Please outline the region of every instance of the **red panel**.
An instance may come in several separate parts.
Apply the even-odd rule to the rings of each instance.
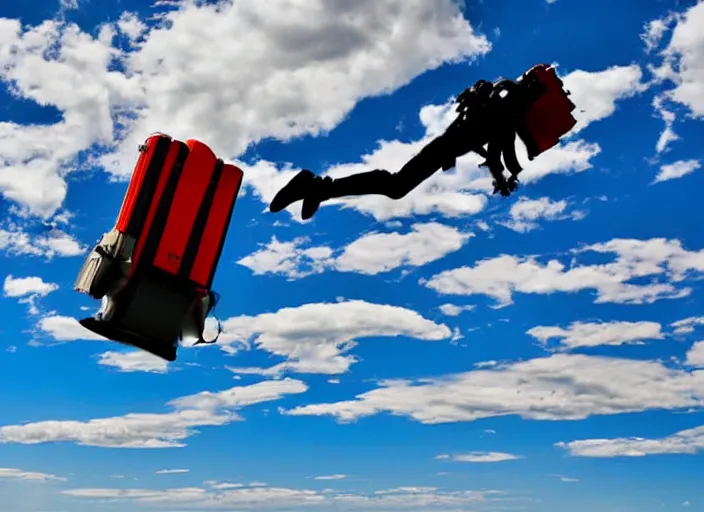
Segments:
[[[554,146],[559,142],[559,138],[568,132],[577,123],[571,113],[576,107],[568,98],[553,68],[541,65],[534,68],[537,77],[546,86],[546,92],[532,106],[526,118],[526,124],[537,145],[538,152],[541,153]]]
[[[147,168],[152,157],[158,141],[162,136],[152,136],[147,139],[145,143],[147,149],[140,154],[127,189],[116,223],[116,229],[121,232],[125,232],[135,206],[135,202],[143,183]]]
[[[201,203],[216,164],[217,159],[210,148],[196,140],[188,140],[187,144],[190,149],[190,153],[185,163],[180,180],[173,199],[168,220],[163,233],[154,261],[154,265],[174,275],[178,273],[186,246]]]
[[[171,173],[170,172],[174,165],[182,143],[178,141],[172,141],[163,167],[168,171],[162,173],[159,179],[152,203],[151,203],[142,234],[137,242],[133,255],[131,269],[134,270],[143,250],[144,244],[148,237],[155,213],[157,209],[166,184]]]
[[[227,232],[230,213],[235,202],[244,173],[237,167],[229,164],[223,166],[222,173],[216,191],[208,219],[197,255],[190,275],[190,279],[201,286],[207,286],[210,274],[213,268],[218,264],[219,254],[221,243]]]

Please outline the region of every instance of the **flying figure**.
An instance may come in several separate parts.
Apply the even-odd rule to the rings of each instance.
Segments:
[[[517,80],[500,79],[494,82],[480,80],[463,91],[456,99],[458,115],[445,132],[428,143],[398,171],[394,173],[381,169],[364,172],[340,178],[318,176],[306,169],[302,170],[276,194],[270,205],[270,212],[277,213],[298,201],[302,201],[302,219],[309,219],[314,215],[322,203],[333,198],[377,194],[396,200],[401,199],[440,169],[446,171],[455,167],[456,159],[470,152],[475,152],[486,160],[480,166],[487,167],[493,178],[494,192],[508,197],[517,187],[519,174],[522,170],[515,152],[516,136],[520,137],[527,148],[529,161],[556,145],[562,137],[574,127],[576,120],[571,113],[576,108],[552,66],[538,63],[527,71]],[[508,179],[504,174],[505,168],[509,173]]]

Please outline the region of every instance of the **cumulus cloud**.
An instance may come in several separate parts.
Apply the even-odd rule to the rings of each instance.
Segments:
[[[0,123],[1,193],[40,215],[51,216],[66,197],[66,176],[75,169],[76,158],[98,145],[109,152],[92,161],[118,176],[126,176],[134,165],[136,145],[157,126],[178,138],[196,137],[210,144],[219,156],[233,157],[243,152],[250,143],[269,136],[282,139],[329,130],[338,124],[361,98],[389,93],[425,71],[449,62],[468,60],[487,53],[491,47],[487,39],[472,28],[454,1],[391,0],[345,3],[244,0],[212,3],[182,2],[158,11],[155,24],[149,30],[135,14],[124,13],[116,23],[107,23],[88,34],[74,24],[53,20],[26,27],[17,19],[0,20],[0,79],[11,87],[16,96],[60,109],[63,118],[55,124],[25,126],[11,122]],[[116,42],[119,35],[139,44],[127,53]]]
[[[527,232],[538,228],[540,219],[550,221],[571,219],[578,220],[584,218],[585,213],[581,211],[576,211],[568,212],[568,202],[564,200],[555,201],[545,197],[538,199],[529,199],[525,197],[521,197],[518,201],[513,204],[510,209],[508,215],[509,219],[498,223],[518,232]]]
[[[120,33],[121,34],[128,38],[131,43],[134,43],[141,38],[141,37],[148,29],[147,25],[140,19],[136,13],[126,11],[122,13],[117,23],[117,27]]]
[[[28,311],[30,315],[39,315],[40,311],[38,304],[38,300],[57,290],[59,286],[54,283],[46,283],[39,277],[34,276],[21,278],[16,278],[11,275],[7,275],[3,285],[3,294],[5,297],[18,299],[19,303],[28,305]]]
[[[521,456],[503,452],[469,452],[466,453],[451,455],[444,454],[436,456],[436,460],[443,460],[456,462],[477,463],[493,463],[521,459]]]
[[[644,340],[660,340],[664,338],[660,323],[650,321],[630,322],[610,321],[612,322],[574,322],[566,328],[554,326],[536,326],[526,333],[540,341],[544,346],[548,346],[550,340],[557,339],[557,350],[570,350],[582,347],[612,346],[644,343]]]
[[[98,364],[108,367],[115,368],[120,372],[128,373],[137,372],[160,373],[166,373],[168,369],[168,362],[161,358],[142,350],[136,350],[127,352],[107,351],[99,355],[99,359]]]
[[[5,297],[18,298],[24,298],[28,296],[45,296],[59,288],[55,283],[45,283],[42,278],[36,276],[17,278],[9,274],[5,279],[3,286],[3,293]]]
[[[654,183],[658,183],[675,179],[678,179],[690,174],[701,168],[701,163],[697,160],[692,159],[690,160],[681,160],[670,164],[662,165],[653,182]]]
[[[242,316],[230,318],[222,322],[223,330],[219,343],[243,345],[248,347],[252,344],[258,348],[285,360],[269,368],[230,368],[233,372],[247,374],[277,375],[287,371],[300,373],[341,374],[348,371],[351,365],[358,361],[350,352],[362,338],[390,337],[403,336],[422,340],[437,341],[449,338],[453,334],[446,325],[436,323],[426,319],[414,311],[401,307],[371,303],[359,300],[352,300],[333,303],[311,303],[296,307],[283,308],[274,313],[265,313],[255,316]]]
[[[434,424],[473,421],[484,418],[514,415],[533,420],[580,420],[595,415],[607,415],[650,410],[676,410],[704,405],[704,373],[671,368],[658,361],[644,361],[571,354],[557,354],[549,357],[499,364],[491,368],[416,380],[397,380],[381,382],[379,387],[357,395],[353,400],[305,405],[281,412],[295,416],[334,416],[338,421],[347,422],[382,413],[408,417],[425,424]]]
[[[689,334],[695,331],[696,327],[704,325],[704,316],[699,317],[690,317],[676,321],[670,324],[673,329],[673,333],[680,335],[685,334]]]
[[[658,300],[685,297],[691,293],[691,288],[681,286],[688,274],[704,272],[704,251],[692,251],[685,249],[680,241],[655,238],[650,240],[614,239],[608,242],[589,245],[573,251],[573,260],[569,267],[557,258],[543,264],[538,257],[503,255],[482,260],[471,266],[466,266],[441,272],[420,283],[440,293],[451,295],[485,295],[495,299],[499,305],[511,304],[515,293],[531,294],[572,293],[591,289],[596,292],[595,303],[612,303],[635,304],[652,303]],[[613,261],[603,264],[580,264],[576,262],[578,255],[584,253],[592,253],[616,256]],[[634,284],[633,279],[651,277],[651,282],[647,284]]]
[[[704,426],[684,430],[663,438],[650,439],[638,437],[603,439],[590,439],[556,443],[556,446],[565,450],[572,456],[600,458],[623,457],[640,457],[663,454],[696,454],[704,450]]]
[[[36,327],[42,332],[50,336],[57,341],[95,340],[100,341],[106,341],[106,338],[102,337],[83,327],[76,318],[59,315],[49,315],[39,320]]]
[[[698,3],[681,12],[671,12],[662,18],[653,20],[646,24],[642,38],[649,53],[659,48],[660,63],[649,67],[657,82],[673,86],[656,96],[653,103],[656,112],[663,119],[665,126],[657,142],[656,149],[659,154],[666,151],[670,143],[680,139],[673,129],[676,120],[678,107],[683,108],[694,118],[704,117],[704,50],[704,40],[700,28],[704,22],[704,4]],[[669,41],[664,37],[669,34]]]
[[[686,365],[692,366],[700,368],[704,368],[704,341],[699,341],[694,343],[687,353],[686,358]]]
[[[582,70],[576,70],[563,77],[564,87],[571,92],[571,99],[577,106],[573,114],[578,121],[571,133],[578,133],[594,122],[605,119],[615,113],[617,106],[617,102],[634,96],[646,90],[647,86],[642,80],[643,73],[637,63],[625,66],[613,66],[604,70],[595,72],[589,72]]]
[[[375,275],[404,267],[418,267],[441,258],[460,249],[474,234],[461,231],[453,227],[433,222],[412,224],[410,232],[404,233],[393,232],[389,233],[372,232],[364,235],[339,250],[334,250],[326,246],[307,246],[308,238],[298,238],[288,242],[281,242],[275,237],[261,249],[239,260],[238,263],[250,269],[257,275],[273,273],[286,276],[291,279],[299,278],[329,270]]]
[[[54,230],[47,234],[31,234],[17,227],[11,227],[7,229],[0,228],[0,251],[12,256],[26,256],[43,257],[49,259],[56,257],[73,257],[85,253],[86,247],[70,235],[59,230]]]
[[[548,476],[551,476],[557,478],[562,482],[569,483],[575,483],[580,481],[579,479],[571,477],[567,477],[563,475],[557,474],[552,474]]]
[[[681,139],[674,129],[674,124],[677,119],[676,113],[667,106],[667,102],[664,96],[660,95],[655,97],[653,100],[653,107],[657,115],[662,119],[665,124],[665,126],[656,143],[656,151],[659,155],[669,150],[670,145],[674,142]]]
[[[358,359],[350,352],[362,338],[403,336],[430,341],[438,341],[450,338],[453,332],[446,326],[426,319],[414,311],[402,307],[370,303],[358,299],[333,303],[310,303],[297,307],[282,308],[274,313],[265,313],[254,316],[232,317],[222,321],[222,331],[218,343],[222,350],[231,354],[241,349],[257,348],[284,359],[270,368],[228,368],[235,373],[278,376],[285,372],[333,374],[344,374]],[[142,351],[126,352],[108,351],[100,355],[99,364],[116,368],[123,372],[141,371],[162,373],[167,371],[167,363]],[[74,317],[51,315],[40,319],[37,326],[40,331],[57,341],[106,340],[82,327]]]
[[[60,0],[59,3],[62,9],[69,10],[77,9],[78,7],[78,0]]]
[[[160,475],[181,474],[188,473],[191,471],[188,469],[162,469],[164,470],[159,470],[154,473]]]
[[[670,40],[660,53],[663,57],[663,61],[660,66],[653,69],[659,79],[666,79],[673,84],[674,88],[667,91],[664,95],[669,100],[685,106],[695,118],[704,116],[704,35],[700,29],[704,24],[704,3],[698,2],[680,14],[669,14],[665,18],[651,22],[648,33],[653,35],[649,39],[646,35],[646,43],[653,47],[659,44],[667,30],[672,27]]]
[[[475,310],[476,306],[472,305],[468,305],[460,306],[453,304],[448,303],[442,305],[438,308],[441,312],[443,314],[447,316],[459,316],[462,312]]]
[[[61,121],[46,125],[25,125],[9,122],[0,123],[1,151],[0,191],[8,199],[28,208],[32,213],[46,217],[53,215],[62,204],[67,192],[66,174],[75,157],[94,143],[109,144],[113,139],[114,131],[111,115],[115,109],[137,97],[141,93],[137,81],[109,68],[117,52],[111,45],[113,33],[110,27],[103,27],[95,37],[81,31],[76,25],[50,20],[33,27],[23,27],[18,19],[2,19],[0,23],[0,80],[9,85],[16,96],[31,100],[41,105],[55,106],[63,113]]]
[[[21,480],[41,482],[58,481],[66,481],[67,479],[63,477],[59,477],[55,475],[38,472],[29,472],[14,468],[0,468],[0,480],[6,479],[13,480]]]
[[[224,425],[243,420],[236,411],[248,406],[281,399],[289,395],[304,393],[308,388],[302,381],[287,378],[279,381],[264,381],[247,386],[235,387],[217,392],[206,391],[172,400],[166,404],[174,411],[162,413],[131,413],[126,415],[81,421],[63,420],[48,420],[0,427],[0,443],[35,444],[61,442],[71,442],[79,445],[115,448],[173,448],[186,446],[184,440],[198,433],[200,427]]]
[[[193,510],[312,510],[363,510],[376,511],[401,510],[417,511],[426,510],[465,510],[475,505],[488,505],[505,497],[507,493],[492,490],[484,491],[461,490],[457,491],[445,491],[432,487],[405,486],[393,489],[381,489],[367,493],[339,492],[329,489],[321,491],[264,486],[219,490],[199,488],[176,488],[167,490],[84,488],[64,490],[63,494],[77,498],[119,501],[140,505],[148,505],[171,509],[175,508]]]

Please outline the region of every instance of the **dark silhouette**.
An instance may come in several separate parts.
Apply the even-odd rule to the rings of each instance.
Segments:
[[[396,173],[378,169],[341,178],[320,177],[307,170],[301,171],[274,197],[269,210],[275,213],[302,199],[302,218],[307,219],[313,216],[323,201],[338,197],[378,194],[394,199],[402,198],[440,169],[444,171],[454,167],[457,158],[473,151],[486,159],[481,165],[488,168],[493,178],[494,192],[508,197],[517,187],[517,178],[522,169],[515,154],[515,139],[518,134],[528,147],[529,160],[558,143],[560,137],[569,131],[576,122],[570,112],[575,109],[553,68],[546,65],[538,65],[525,72],[518,81],[502,79],[492,83],[481,79],[460,94],[456,100],[458,116],[444,133],[427,144]],[[511,177],[505,178],[502,157]]]

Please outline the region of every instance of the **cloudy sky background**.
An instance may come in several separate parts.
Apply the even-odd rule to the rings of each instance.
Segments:
[[[704,441],[704,323],[701,281],[704,271],[704,233],[701,228],[704,83],[704,2],[668,0],[505,0],[490,2],[443,0],[283,0],[222,2],[19,0],[0,7],[0,241],[3,293],[0,303],[0,511],[258,511],[483,512],[521,510],[551,512],[696,510],[704,505],[700,480]],[[73,281],[89,246],[112,226],[137,155],[136,146],[155,130],[179,138],[199,138],[246,173],[215,283],[224,331],[218,346],[184,347],[173,364],[93,338],[75,320],[92,313],[98,304],[72,291]],[[301,167],[336,176],[379,167],[396,169],[452,120],[452,97],[479,78],[516,77],[536,62],[555,63],[578,107],[578,126],[562,144],[525,166],[521,191],[508,200],[490,196],[490,183],[474,155],[462,158],[455,169],[434,177],[400,202],[366,197],[331,201],[309,222],[300,221],[299,204],[275,217],[264,210],[275,193]]]

